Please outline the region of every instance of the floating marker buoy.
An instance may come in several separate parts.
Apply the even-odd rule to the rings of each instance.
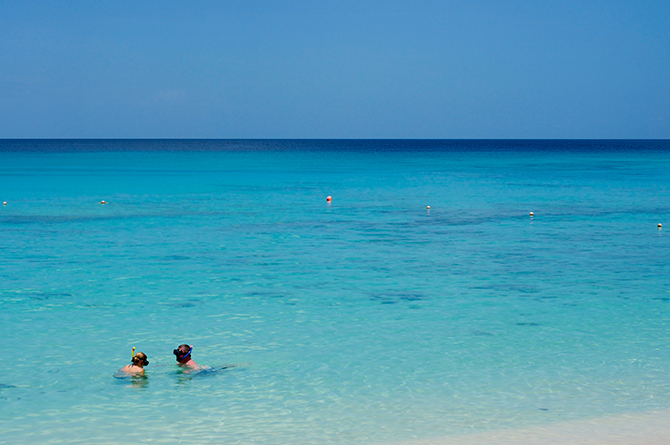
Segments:
[[[432,209],[431,208],[429,205],[425,208],[428,210]]]
[[[656,225],[658,226],[657,227],[660,229],[662,228],[662,224],[660,223]]]
[[[531,211],[529,214],[530,217],[533,217],[534,215],[533,211],[532,213]]]
[[[330,196],[329,195],[326,199],[327,202],[331,202],[332,201],[332,197]]]
[[[103,200],[104,201],[102,201],[99,203],[103,205],[107,204],[107,202]]]
[[[5,201],[3,201],[3,205],[5,205],[6,207],[7,203],[6,201]]]

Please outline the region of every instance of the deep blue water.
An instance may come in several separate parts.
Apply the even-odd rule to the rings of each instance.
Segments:
[[[121,441],[264,444],[295,443],[371,444],[648,410],[670,408],[670,238],[670,141],[323,141],[5,140],[0,145],[0,232],[0,334],[5,340],[0,362],[0,437],[7,443],[117,443]],[[173,364],[172,349],[181,343],[194,344],[194,360],[205,365],[244,364],[237,368],[199,375],[182,374]],[[112,375],[128,361],[133,345],[150,356],[146,380],[114,379]]]

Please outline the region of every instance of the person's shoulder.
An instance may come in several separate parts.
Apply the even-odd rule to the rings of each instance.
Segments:
[[[130,365],[126,365],[120,370],[129,374],[144,374],[144,369],[142,368]]]

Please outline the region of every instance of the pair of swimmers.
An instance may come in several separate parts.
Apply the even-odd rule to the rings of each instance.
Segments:
[[[193,345],[182,344],[178,348],[173,350],[173,353],[176,357],[178,365],[195,370],[200,369],[200,367],[192,358],[191,354],[193,349]],[[142,352],[135,353],[135,348],[133,348],[132,360],[131,363],[123,367],[120,371],[133,375],[144,375],[144,367],[149,364],[148,358],[146,354]]]

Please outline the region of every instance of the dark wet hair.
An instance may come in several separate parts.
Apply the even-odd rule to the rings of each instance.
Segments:
[[[182,362],[180,361],[184,360],[191,355],[192,347],[186,344],[181,344],[177,349],[173,350],[173,353],[176,357],[177,361]]]
[[[136,365],[146,366],[150,363],[149,362],[145,353],[141,352],[137,352],[132,359],[132,363]]]

